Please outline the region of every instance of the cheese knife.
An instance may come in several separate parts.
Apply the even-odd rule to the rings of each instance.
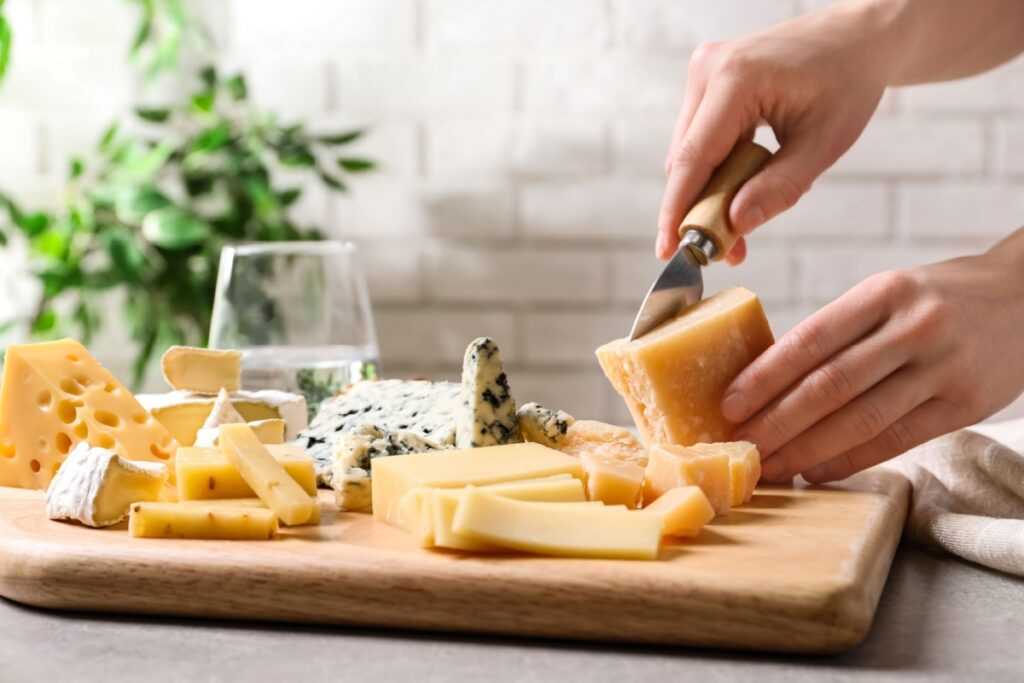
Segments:
[[[762,167],[771,155],[769,150],[751,141],[740,141],[713,174],[679,227],[680,244],[677,250],[648,292],[634,321],[628,340],[633,341],[672,318],[683,309],[700,301],[703,295],[702,267],[725,257],[740,237],[731,229],[728,218],[729,206],[739,188]]]

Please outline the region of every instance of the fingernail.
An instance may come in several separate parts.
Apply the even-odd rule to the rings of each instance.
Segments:
[[[745,234],[749,233],[764,223],[766,219],[765,214],[761,207],[757,204],[753,204],[746,209],[741,215],[737,226],[736,227],[740,233]]]
[[[667,235],[663,232],[659,232],[656,242],[656,253],[659,258],[664,258],[668,249],[668,242]]]
[[[766,460],[762,464],[762,478],[763,478],[769,481],[774,481],[781,478],[785,472],[785,466],[776,458]]]
[[[734,391],[725,396],[722,402],[721,408],[723,416],[732,422],[736,423],[741,421],[747,417],[749,405],[743,394]]]

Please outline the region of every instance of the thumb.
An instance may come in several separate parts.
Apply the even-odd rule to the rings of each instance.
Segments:
[[[730,206],[729,217],[734,230],[740,234],[748,234],[765,222],[795,205],[802,195],[810,189],[813,183],[836,159],[827,153],[828,146],[817,139],[806,137],[785,145],[766,163],[764,167],[740,188]]]

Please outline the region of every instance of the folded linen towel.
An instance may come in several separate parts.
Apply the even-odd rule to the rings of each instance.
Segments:
[[[960,430],[928,442],[883,465],[907,476],[912,486],[912,500],[906,532],[911,539],[940,548],[974,562],[1009,573],[1024,575],[1024,419]]]

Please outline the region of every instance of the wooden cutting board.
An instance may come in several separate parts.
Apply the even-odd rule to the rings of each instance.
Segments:
[[[45,608],[339,624],[801,652],[837,652],[859,643],[869,628],[904,523],[908,502],[907,481],[886,471],[868,471],[832,487],[759,488],[750,504],[715,520],[696,540],[665,545],[658,562],[561,559],[521,555],[474,556],[418,549],[402,531],[376,523],[367,514],[337,512],[326,493],[322,526],[285,529],[280,540],[267,542],[131,539],[123,525],[101,531],[45,519],[42,493],[0,488],[0,594],[10,599]]]

